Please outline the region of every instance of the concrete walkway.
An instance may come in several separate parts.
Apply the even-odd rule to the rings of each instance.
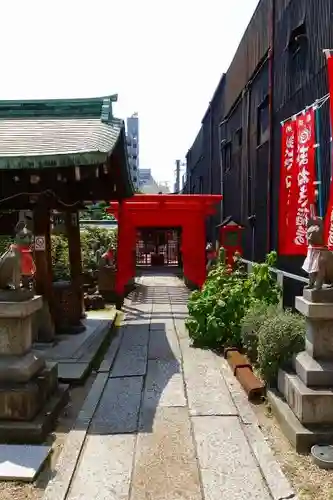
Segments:
[[[180,280],[172,276],[146,276],[139,278],[139,286],[126,301],[124,308],[126,315],[124,324],[104,360],[105,372],[98,376],[93,389],[66,444],[54,481],[49,486],[43,498],[50,500],[222,500],[261,500],[294,498],[294,494],[269,449],[245,396],[224,360],[210,352],[191,348],[184,324],[188,292]]]

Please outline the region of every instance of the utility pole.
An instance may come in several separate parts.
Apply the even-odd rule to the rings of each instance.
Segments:
[[[176,194],[178,194],[180,190],[180,176],[181,162],[180,160],[176,160],[176,176],[175,189],[174,189]]]

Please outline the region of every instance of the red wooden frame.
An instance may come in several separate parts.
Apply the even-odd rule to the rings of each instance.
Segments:
[[[111,202],[107,211],[115,216],[118,222],[117,271],[116,275],[115,292],[121,298],[124,294],[126,285],[135,277],[135,264],[136,232],[138,227],[181,227],[182,231],[181,242],[181,247],[184,275],[190,283],[198,287],[202,286],[206,278],[206,258],[205,254],[206,238],[205,222],[206,217],[215,213],[215,205],[222,200],[222,195],[142,195],[138,194],[122,202]]]

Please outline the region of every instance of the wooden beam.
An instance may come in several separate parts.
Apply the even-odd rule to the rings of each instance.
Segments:
[[[45,302],[45,305],[50,314],[52,323],[48,329],[42,328],[43,336],[40,340],[48,341],[52,340],[54,333],[55,314],[54,305],[53,283],[52,268],[50,225],[50,212],[47,206],[40,202],[35,208],[33,214],[33,221],[35,241],[34,255],[34,259],[36,267],[35,281],[36,291],[37,295],[42,295]]]
[[[78,325],[80,324],[80,320],[84,314],[83,288],[82,264],[80,234],[79,221],[79,216],[77,211],[67,211],[65,214],[65,222],[68,241],[69,255],[72,289],[78,301],[77,307],[79,311]]]

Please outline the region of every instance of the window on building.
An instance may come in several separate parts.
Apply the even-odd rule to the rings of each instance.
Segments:
[[[304,22],[291,31],[289,40],[288,49],[289,53],[293,59],[302,53],[304,56],[307,50],[308,40],[306,30],[306,26]]]
[[[235,144],[237,148],[241,148],[242,147],[243,135],[243,131],[241,127],[240,128],[236,130],[235,137]]]
[[[135,175],[133,178],[133,182],[137,183],[135,182],[137,182],[137,178]]]
[[[258,113],[257,136],[257,142],[258,146],[262,145],[269,140],[269,99],[267,95],[258,108]]]
[[[199,179],[199,194],[203,194],[203,176],[200,176]]]
[[[225,143],[223,149],[223,157],[224,171],[227,172],[231,170],[232,158],[232,145],[231,141],[229,141]]]
[[[132,157],[135,162],[137,159],[137,155],[133,155]]]
[[[293,92],[294,92],[303,85],[304,73],[309,67],[308,48],[308,40],[305,23],[302,23],[291,32],[287,49],[288,51],[289,59],[288,63],[289,67],[288,69],[291,76],[291,87]]]

